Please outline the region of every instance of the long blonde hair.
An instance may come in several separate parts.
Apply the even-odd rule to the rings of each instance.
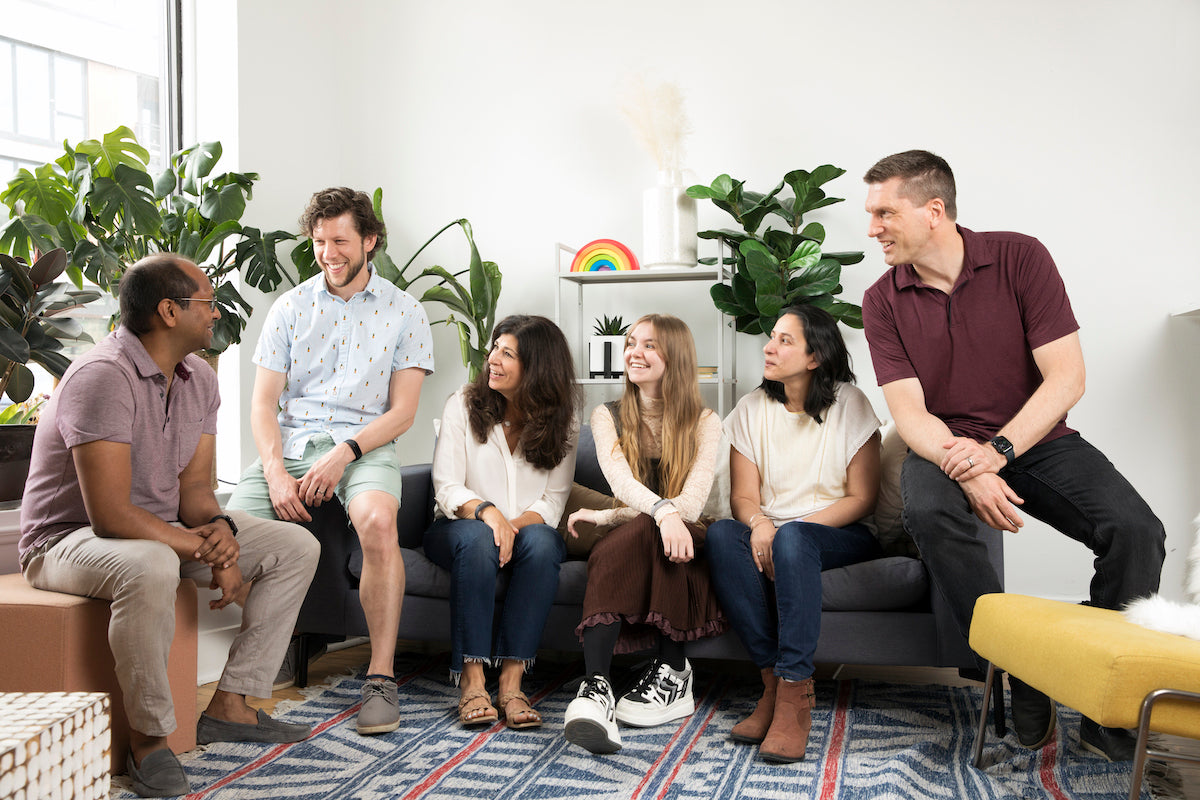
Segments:
[[[680,494],[696,457],[698,448],[698,422],[704,407],[699,388],[696,349],[690,329],[683,321],[672,315],[650,314],[637,320],[630,328],[631,332],[644,322],[653,326],[655,342],[665,364],[661,390],[663,405],[662,447],[659,468],[660,485],[657,490],[662,497],[674,497]],[[619,447],[635,478],[644,485],[648,483],[651,471],[650,460],[642,455],[641,438],[643,423],[639,388],[629,379],[627,371],[624,390],[619,406],[620,426]]]

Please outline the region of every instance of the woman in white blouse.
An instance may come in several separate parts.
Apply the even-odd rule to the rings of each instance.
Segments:
[[[576,457],[581,399],[568,346],[559,328],[545,317],[518,315],[504,319],[495,327],[487,367],[475,382],[456,391],[445,404],[432,470],[435,498],[435,520],[423,538],[426,556],[451,573],[451,672],[460,689],[459,717],[463,725],[491,724],[503,715],[509,728],[540,727],[543,719],[520,688],[523,674],[532,663],[558,584],[559,566],[565,554],[564,541],[556,529],[571,487]],[[502,568],[511,574],[496,637],[493,633],[496,579]],[[485,687],[484,665],[500,664],[497,707]]]
[[[866,396],[855,385],[848,354],[834,317],[811,305],[787,308],[774,327],[764,348],[764,378],[761,386],[741,399],[724,423],[730,441],[731,507],[736,519],[716,521],[708,528],[707,541],[714,589],[731,624],[761,672],[765,692],[751,715],[733,727],[732,739],[759,745],[762,759],[786,763],[803,759],[811,726],[813,658],[820,630],[821,572],[883,555],[870,529],[862,521],[874,511],[880,476],[880,424]]]

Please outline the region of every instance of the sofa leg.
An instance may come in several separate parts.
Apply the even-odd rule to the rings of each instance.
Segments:
[[[312,636],[305,634],[297,634],[297,657],[295,686],[301,688],[307,687],[308,683],[309,654],[312,642]]]
[[[983,706],[980,713],[979,724],[973,749],[972,760],[973,767],[980,768],[982,761],[982,755],[986,734],[989,707],[992,697],[993,686],[997,684],[995,680],[995,668],[993,664],[989,664],[983,695]]]

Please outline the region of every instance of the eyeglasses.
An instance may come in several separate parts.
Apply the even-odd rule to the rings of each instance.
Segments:
[[[217,302],[216,298],[207,298],[188,297],[184,298],[171,298],[177,302],[185,302],[183,301],[204,303],[208,304],[210,310],[214,308]]]

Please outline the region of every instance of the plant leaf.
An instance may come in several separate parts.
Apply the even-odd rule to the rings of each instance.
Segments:
[[[89,140],[80,143],[75,149],[76,154],[85,156],[94,167],[97,176],[103,178],[114,178],[120,166],[145,173],[149,158],[149,151],[138,143],[134,132],[126,126],[121,126],[105,134],[101,141]]]
[[[202,193],[203,179],[207,177],[221,157],[223,149],[219,141],[213,142],[202,142],[180,151],[172,156],[172,165],[181,180],[179,186],[180,190],[198,198]]]

